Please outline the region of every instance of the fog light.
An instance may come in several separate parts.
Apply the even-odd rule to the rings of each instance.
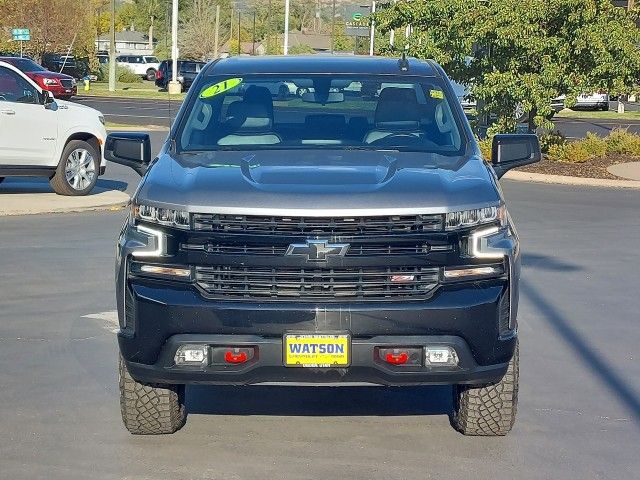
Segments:
[[[406,347],[400,347],[398,348],[379,348],[378,351],[379,358],[386,363],[396,366],[412,366],[421,365],[422,349],[420,348]]]
[[[454,349],[448,346],[427,346],[425,352],[425,364],[428,366],[458,366],[458,357]]]
[[[178,349],[175,355],[175,361],[176,365],[202,365],[207,363],[208,359],[208,345],[199,345],[193,344],[191,345],[181,345]]]

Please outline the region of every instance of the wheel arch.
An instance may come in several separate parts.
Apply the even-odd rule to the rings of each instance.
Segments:
[[[88,143],[94,147],[98,152],[101,158],[103,153],[102,150],[102,142],[94,134],[87,132],[74,132],[68,136],[64,143],[63,147],[63,151],[70,141],[77,140],[84,141]]]

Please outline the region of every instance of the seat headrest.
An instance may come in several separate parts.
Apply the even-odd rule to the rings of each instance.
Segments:
[[[380,92],[374,118],[376,126],[380,127],[403,128],[416,128],[419,124],[420,116],[415,89],[410,88],[390,87],[386,87]]]
[[[248,102],[243,100],[234,102],[228,106],[227,115],[227,119],[224,125],[228,128],[238,131],[248,131],[252,132],[263,131],[270,131],[272,127],[272,119],[268,111],[266,106],[260,103]]]
[[[246,102],[261,104],[265,106],[271,117],[273,117],[273,99],[271,94],[268,88],[260,86],[250,85],[244,93],[243,98]]]

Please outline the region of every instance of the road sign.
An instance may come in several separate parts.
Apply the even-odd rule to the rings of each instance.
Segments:
[[[13,29],[12,30],[12,39],[15,41],[28,41],[31,39],[30,34],[30,30],[26,28],[15,28]]]
[[[351,5],[349,6],[345,6],[345,16],[344,14],[346,30],[345,31],[346,35],[351,36],[368,37],[370,34],[370,25],[368,17],[370,13],[370,6],[365,6]]]

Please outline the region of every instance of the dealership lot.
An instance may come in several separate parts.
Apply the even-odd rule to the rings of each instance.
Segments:
[[[340,476],[346,478],[555,478],[635,478],[640,465],[636,447],[640,442],[640,366],[638,362],[637,296],[640,226],[637,213],[640,192],[541,185],[504,181],[504,190],[524,244],[523,277],[520,311],[522,370],[519,415],[514,431],[505,438],[464,438],[450,427],[447,416],[451,404],[449,388],[353,388],[193,387],[186,390],[190,421],[184,429],[171,437],[131,437],[120,424],[118,401],[114,326],[113,247],[125,211],[0,218],[0,363],[0,405],[2,478],[207,478],[312,478]],[[126,190],[132,192],[138,177],[122,168],[110,167],[104,179],[127,183]],[[153,138],[156,150],[162,133]]]

